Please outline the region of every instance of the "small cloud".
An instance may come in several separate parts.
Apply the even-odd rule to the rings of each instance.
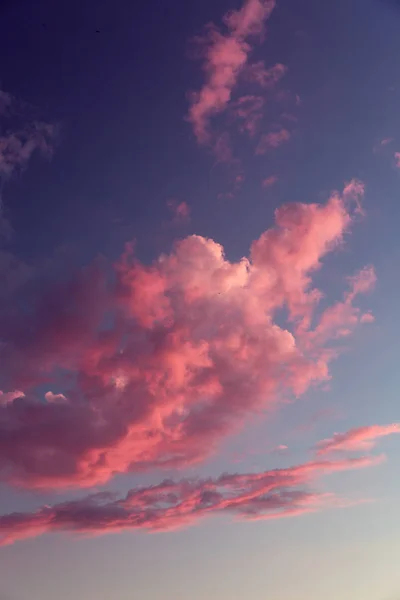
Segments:
[[[380,146],[383,147],[389,144],[393,141],[393,138],[386,138],[382,140],[381,139]]]
[[[269,88],[275,86],[280,79],[287,73],[287,67],[280,62],[269,68],[265,68],[265,63],[261,60],[246,67],[244,71],[244,76],[248,81],[257,83],[259,85],[263,88]]]
[[[65,402],[68,400],[67,399],[64,395],[60,393],[58,394],[54,394],[53,392],[49,391],[45,393],[45,400],[49,403],[54,403]]]
[[[395,164],[396,168],[400,169],[400,152],[395,152],[394,154]]]
[[[334,451],[368,451],[375,447],[377,440],[392,434],[400,433],[400,423],[395,423],[385,426],[375,425],[363,427],[355,428],[343,433],[336,433],[330,438],[323,440],[317,444],[317,454],[322,455]]]
[[[173,214],[173,220],[176,222],[184,222],[190,220],[190,208],[187,203],[183,201],[179,202],[173,199],[167,202],[168,207]]]
[[[277,148],[289,140],[291,136],[290,132],[287,129],[283,128],[276,132],[271,132],[262,136],[260,141],[256,149],[255,154],[260,155],[265,154],[268,150]]]
[[[364,313],[360,318],[360,322],[363,323],[371,323],[375,322],[375,318],[373,314],[370,312],[366,312],[368,313]]]
[[[4,405],[11,404],[13,403],[15,399],[25,397],[25,394],[21,391],[15,390],[10,392],[6,392],[0,391],[0,406]]]
[[[275,175],[271,175],[263,180],[262,182],[262,186],[264,189],[269,188],[276,184],[278,180],[278,177]]]
[[[386,146],[390,145],[393,141],[393,138],[384,138],[374,145],[373,150],[376,154],[377,153],[383,150]]]
[[[37,152],[46,158],[51,158],[54,148],[53,144],[57,131],[56,127],[46,123],[37,122],[16,131],[11,131],[0,136],[0,176],[7,178],[11,176],[16,172],[23,171],[26,167],[33,154]]]
[[[253,138],[256,133],[263,116],[262,110],[264,105],[264,99],[260,96],[246,95],[240,97],[234,104],[232,112],[235,118],[236,118],[241,122],[239,128],[242,133],[246,133]]]

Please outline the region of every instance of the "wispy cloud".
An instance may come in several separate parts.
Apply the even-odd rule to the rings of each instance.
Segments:
[[[276,64],[270,68],[266,68],[264,61],[259,61],[255,63],[247,65],[244,71],[244,77],[249,81],[257,83],[260,86],[265,89],[274,87],[287,72],[287,67],[280,63]]]
[[[206,517],[218,514],[227,514],[243,520],[262,520],[297,516],[330,508],[351,506],[364,500],[349,501],[337,497],[333,494],[312,491],[306,487],[317,478],[330,473],[373,466],[383,461],[381,456],[340,460],[311,462],[284,469],[276,469],[259,473],[225,474],[217,478],[198,479],[166,480],[157,485],[131,489],[125,497],[119,498],[113,493],[102,492],[90,495],[78,500],[43,507],[33,513],[16,513],[0,516],[0,544],[6,545],[20,540],[50,532],[67,532],[77,534],[95,535],[130,530],[166,531],[188,526]]]
[[[10,237],[13,228],[4,214],[3,192],[5,183],[12,177],[20,173],[26,169],[30,160],[35,153],[49,159],[53,155],[54,147],[58,133],[58,127],[54,125],[37,119],[32,116],[32,108],[19,101],[10,94],[0,90],[0,128],[1,132],[0,139],[0,237]]]
[[[275,175],[271,175],[263,180],[262,182],[262,186],[264,189],[269,188],[276,184],[278,180],[278,177]]]
[[[256,155],[260,155],[264,154],[269,150],[277,148],[286,142],[292,137],[290,133],[287,129],[283,128],[278,131],[265,134],[261,137],[260,141],[255,150]]]
[[[233,104],[233,115],[239,120],[240,124],[239,130],[243,133],[247,133],[250,137],[254,137],[258,129],[263,116],[262,110],[264,105],[264,100],[261,96],[247,95],[246,96],[242,96]]]
[[[211,118],[215,115],[224,111],[231,99],[232,91],[236,86],[239,76],[246,65],[251,48],[248,39],[262,34],[264,21],[269,17],[275,5],[275,0],[246,0],[241,9],[227,14],[223,18],[224,24],[227,30],[225,34],[212,24],[208,29],[207,36],[199,40],[204,50],[203,55],[204,60],[203,69],[207,78],[200,91],[192,95],[192,100],[189,112],[189,119],[192,124],[197,140],[201,143],[207,143],[210,139],[209,127]]]
[[[318,455],[322,455],[334,451],[368,451],[375,447],[378,439],[394,434],[400,433],[400,423],[395,423],[383,426],[377,425],[355,428],[343,433],[337,433],[331,438],[323,440],[317,445]]]
[[[179,201],[172,199],[167,202],[168,209],[169,208],[173,215],[174,221],[179,223],[186,222],[190,220],[190,208],[188,204],[184,201]]]
[[[6,133],[0,137],[0,176],[9,177],[15,173],[25,169],[32,156],[36,151],[46,158],[50,158],[53,153],[53,144],[57,129],[52,125],[40,122],[35,122],[30,125],[22,129]]]

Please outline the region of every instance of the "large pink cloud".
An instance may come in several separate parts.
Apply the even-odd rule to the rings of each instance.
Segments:
[[[357,293],[369,290],[370,277],[362,275],[352,279],[345,299],[346,311],[335,309],[335,319],[314,315],[321,292],[312,285],[312,276],[322,265],[323,257],[342,243],[356,213],[364,188],[357,182],[350,183],[341,195],[335,191],[325,204],[287,204],[276,211],[276,224],[252,243],[249,256],[235,263],[226,258],[222,246],[210,239],[196,235],[178,241],[170,255],[162,255],[149,266],[136,259],[130,244],[112,271],[101,260],[57,284],[29,287],[29,297],[19,292],[0,313],[1,360],[0,387],[8,399],[0,405],[0,478],[14,484],[29,486],[88,486],[109,480],[114,474],[153,468],[177,467],[200,461],[212,453],[223,438],[242,427],[247,417],[277,404],[282,397],[302,395],[310,386],[329,379],[329,362],[335,354],[328,345],[344,327],[348,329],[361,321],[361,314],[353,306]],[[286,328],[274,321],[276,313],[285,306],[289,314]],[[13,398],[8,393],[20,389],[26,396]],[[39,386],[48,393],[39,396]]]
[[[380,438],[400,432],[400,423],[394,423],[386,426],[375,425],[362,427],[352,429],[344,433],[336,433],[333,437],[320,441],[317,447],[319,456],[334,451],[364,451],[372,449]]]
[[[284,469],[276,469],[258,473],[224,474],[217,478],[198,479],[166,480],[157,485],[132,489],[121,499],[116,494],[105,492],[95,493],[75,501],[68,501],[42,508],[32,513],[13,513],[0,516],[0,546],[49,532],[67,532],[77,534],[95,535],[130,530],[166,531],[190,525],[208,516],[225,513],[245,520],[266,519],[288,517],[318,511],[324,508],[348,506],[363,500],[349,501],[338,498],[333,494],[313,491],[307,488],[318,477],[334,472],[368,467],[381,463],[384,456],[377,456],[341,460],[312,462]]]
[[[248,39],[254,36],[259,36],[262,32],[264,23],[271,13],[275,5],[275,0],[246,0],[241,9],[225,15],[224,22],[227,28],[227,34],[222,34],[214,25],[209,28],[207,38],[202,40],[204,51],[204,63],[203,68],[207,79],[200,91],[192,95],[192,101],[189,112],[189,119],[193,126],[197,140],[201,143],[207,143],[210,138],[209,126],[210,120],[213,116],[224,111],[231,99],[232,91],[236,85],[240,74],[246,65],[251,48]],[[262,80],[266,81],[278,78],[278,70],[268,78],[264,73]],[[257,72],[261,72],[259,68]]]

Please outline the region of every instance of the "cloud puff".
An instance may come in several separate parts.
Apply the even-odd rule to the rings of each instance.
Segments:
[[[190,218],[190,208],[188,204],[184,201],[179,202],[175,200],[170,200],[166,203],[168,207],[173,214],[174,220],[175,222],[179,222],[188,221]]]
[[[0,391],[0,406],[2,405],[6,405],[13,402],[15,399],[24,397],[24,393],[20,391],[16,390],[9,392],[6,393],[2,391]]]
[[[166,480],[157,485],[132,489],[121,499],[114,494],[105,492],[93,494],[76,501],[68,501],[42,508],[32,513],[13,513],[0,516],[0,544],[4,545],[49,532],[64,532],[92,535],[142,529],[153,531],[166,531],[188,526],[208,516],[219,514],[232,515],[239,519],[254,520],[288,517],[318,511],[324,508],[348,506],[355,503],[338,498],[333,494],[309,491],[306,486],[320,476],[335,472],[372,466],[381,463],[384,456],[377,456],[331,461],[311,462],[284,469],[276,469],[259,473],[224,474],[217,478],[198,479]]]
[[[276,224],[251,244],[249,256],[235,263],[226,259],[222,246],[210,239],[196,235],[178,241],[169,255],[162,255],[151,265],[143,265],[134,255],[130,245],[111,271],[101,260],[60,281],[46,286],[31,285],[26,296],[19,287],[0,314],[0,388],[7,392],[18,389],[26,395],[0,406],[0,479],[24,486],[88,486],[109,480],[114,474],[153,468],[186,466],[206,458],[223,438],[241,428],[249,416],[275,404],[282,395],[300,396],[312,385],[329,379],[329,362],[335,355],[328,343],[344,328],[351,329],[362,319],[353,305],[357,293],[370,289],[365,274],[352,279],[344,301],[345,308],[334,307],[334,318],[325,311],[319,319],[313,312],[322,293],[312,286],[312,274],[321,267],[323,257],[342,243],[356,213],[364,187],[353,181],[342,194],[334,193],[325,204],[288,204],[275,211]],[[286,328],[274,321],[276,312],[286,306],[289,318]],[[52,391],[42,399],[37,390],[44,385]]]
[[[372,449],[376,444],[378,439],[400,432],[400,423],[394,423],[386,426],[375,425],[363,427],[355,428],[341,434],[337,433],[332,437],[321,441],[317,446],[317,452],[319,456],[334,451],[366,451]]]
[[[262,136],[257,146],[255,151],[256,155],[260,155],[265,154],[268,150],[277,148],[289,140],[291,136],[290,132],[287,129],[283,128],[276,132],[271,132]]]
[[[262,182],[262,186],[263,188],[267,188],[271,187],[277,183],[278,179],[279,178],[275,175],[271,175],[263,180]]]
[[[15,173],[25,169],[32,155],[36,152],[47,158],[52,156],[58,131],[57,126],[38,119],[33,108],[10,94],[0,90],[0,117],[1,121],[0,150],[0,177],[7,178]]]
[[[244,71],[244,77],[249,81],[257,83],[261,88],[267,89],[276,85],[280,79],[284,76],[287,71],[287,67],[280,63],[276,64],[270,68],[266,68],[264,61],[259,61],[255,63],[247,65]]]
[[[246,96],[242,96],[233,104],[233,114],[240,122],[240,126],[239,128],[242,133],[246,133],[253,138],[256,133],[263,115],[262,110],[264,104],[264,100],[261,96],[247,95]]]
[[[35,122],[30,125],[18,130],[6,132],[4,135],[0,136],[0,176],[9,177],[16,172],[25,169],[33,153],[37,151],[45,157],[50,158],[53,152],[53,144],[56,133],[56,128],[52,125],[41,122]]]
[[[32,108],[19,101],[10,94],[0,90],[0,215],[0,239],[12,237],[13,229],[11,224],[4,214],[3,192],[4,184],[13,176],[25,170],[31,158],[35,153],[49,159],[52,155],[58,131],[56,126],[39,120],[31,114]]]
[[[214,26],[209,27],[207,37],[199,40],[204,50],[204,61],[203,68],[206,75],[206,80],[201,90],[193,95],[188,117],[193,126],[194,132],[199,143],[206,143],[210,140],[209,123],[213,116],[224,111],[231,99],[231,95],[241,73],[246,65],[251,48],[248,38],[262,34],[264,23],[271,13],[275,5],[275,0],[246,0],[241,9],[227,14],[223,20],[228,32],[224,35]]]

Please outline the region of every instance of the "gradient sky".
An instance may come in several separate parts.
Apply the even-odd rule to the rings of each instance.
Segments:
[[[320,600],[394,600],[399,597],[400,522],[398,517],[400,452],[398,341],[400,174],[399,4],[389,0],[275,0],[131,3],[126,0],[73,0],[69,2],[4,0],[0,7],[0,411],[0,600],[104,599],[181,600]]]

